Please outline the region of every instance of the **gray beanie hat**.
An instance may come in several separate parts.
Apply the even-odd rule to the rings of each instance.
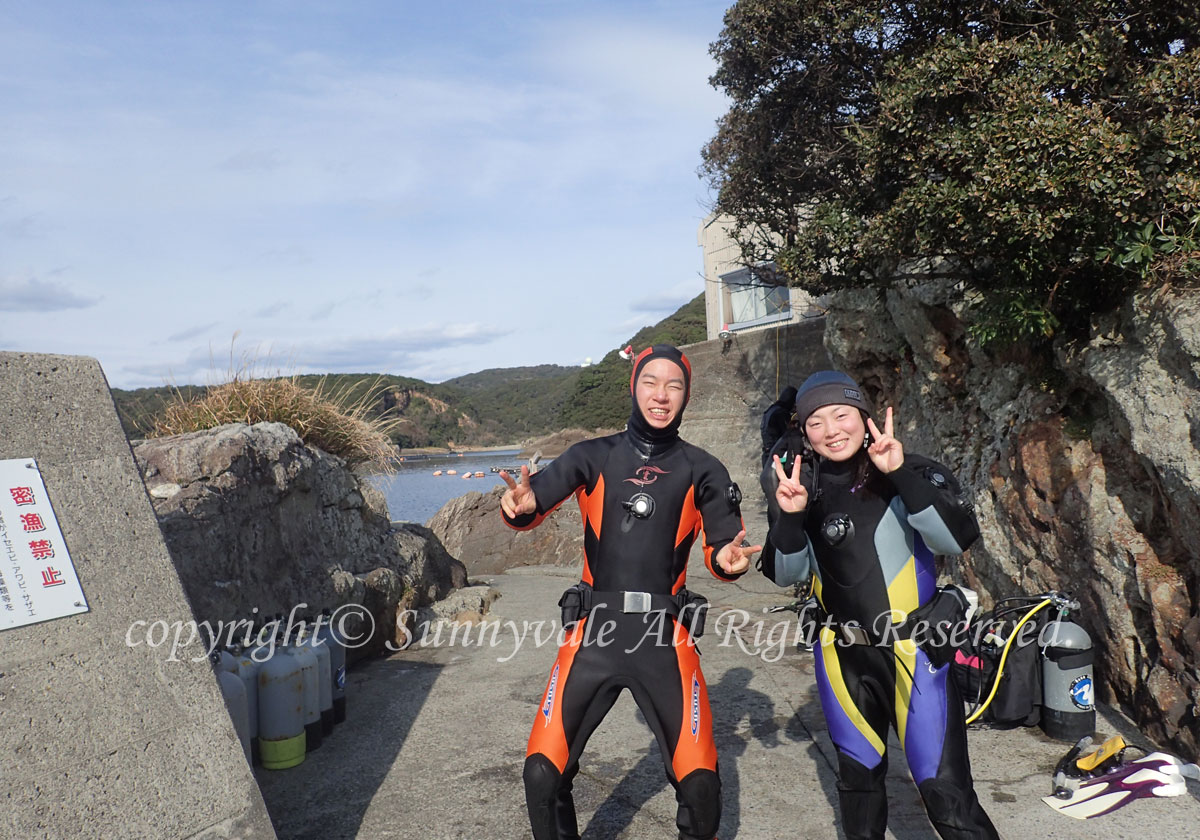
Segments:
[[[850,376],[837,371],[827,370],[815,373],[808,377],[798,390],[795,402],[796,419],[802,427],[810,415],[819,408],[829,405],[849,405],[857,407],[867,414],[871,415],[871,407],[858,385]]]

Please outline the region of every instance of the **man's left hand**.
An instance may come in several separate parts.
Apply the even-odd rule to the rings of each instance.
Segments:
[[[717,554],[715,560],[722,570],[728,575],[741,574],[749,569],[753,555],[761,551],[762,545],[743,546],[746,533],[743,529],[732,541],[724,546]]]

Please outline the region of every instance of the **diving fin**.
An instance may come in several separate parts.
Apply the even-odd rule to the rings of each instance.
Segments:
[[[1055,810],[1077,819],[1084,819],[1106,814],[1136,799],[1152,796],[1163,797],[1178,796],[1186,792],[1186,777],[1200,780],[1200,766],[1184,763],[1179,759],[1164,753],[1153,753],[1143,758],[1125,764],[1105,775],[1081,784],[1066,799],[1059,796],[1042,797],[1044,801]]]
[[[1116,780],[1105,782],[1098,782],[1084,786],[1069,800],[1063,801],[1052,796],[1043,798],[1050,806],[1061,813],[1076,819],[1086,819],[1104,815],[1134,800],[1151,796],[1162,797],[1180,796],[1186,792],[1186,783],[1182,775],[1144,768]]]

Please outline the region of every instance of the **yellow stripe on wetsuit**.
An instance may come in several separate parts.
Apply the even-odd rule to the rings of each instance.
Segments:
[[[910,699],[912,691],[912,675],[916,666],[916,644],[909,639],[893,641],[893,649],[898,662],[895,671],[895,724],[900,744],[905,744]],[[907,561],[888,585],[888,599],[892,609],[892,620],[897,623],[902,622],[919,604],[915,557],[910,555]]]
[[[837,637],[833,630],[824,626],[820,633],[820,641],[826,676],[843,714],[866,739],[880,757],[885,753],[885,744],[868,723],[857,706],[850,697],[842,675],[838,653]]]

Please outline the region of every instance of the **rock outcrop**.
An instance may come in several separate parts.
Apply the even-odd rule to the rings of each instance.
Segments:
[[[224,623],[297,611],[296,615],[352,605],[365,607],[375,631],[352,650],[351,659],[377,652],[387,641],[397,641],[396,616],[400,612],[429,605],[466,583],[466,572],[427,528],[410,523],[391,524],[383,496],[353,474],[341,459],[304,444],[290,427],[275,422],[251,425],[231,424],[206,431],[136,442],[132,446],[167,545],[198,620]]]
[[[965,340],[966,327],[948,289],[936,285],[875,296],[860,291],[834,300],[827,322],[826,344],[837,365],[855,375],[877,404],[894,406],[898,436],[909,449],[944,459],[973,491],[984,537],[950,573],[992,598],[1051,589],[1070,591],[1084,604],[1078,620],[1089,631],[1098,648],[1097,679],[1100,698],[1118,704],[1154,738],[1195,759],[1200,749],[1200,475],[1200,295],[1158,293],[1135,297],[1121,312],[1095,324],[1089,341],[1059,344],[1055,364],[1038,367],[1018,349],[998,359],[982,354]]]
[[[442,507],[429,522],[429,528],[451,554],[462,559],[471,575],[495,574],[514,567],[532,565],[582,566],[583,548],[583,528],[578,506],[570,499],[533,530],[517,531],[503,523],[498,502],[503,488],[497,487],[485,494],[474,491],[452,500]]]

